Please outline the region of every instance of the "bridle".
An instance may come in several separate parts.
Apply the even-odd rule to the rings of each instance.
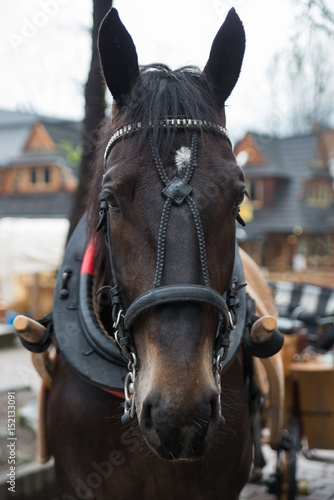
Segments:
[[[104,157],[104,166],[106,171],[106,161],[115,143],[121,139],[125,139],[142,130],[149,130],[149,141],[154,162],[163,185],[162,194],[165,199],[160,222],[158,237],[156,270],[152,289],[136,298],[125,311],[123,304],[113,261],[112,243],[110,231],[109,209],[107,201],[103,199],[100,204],[99,219],[96,230],[105,230],[108,250],[113,286],[106,285],[99,289],[97,293],[107,292],[110,296],[112,309],[113,333],[113,339],[128,364],[128,372],[125,382],[125,406],[122,422],[127,423],[135,418],[135,405],[133,384],[136,376],[137,366],[137,361],[134,343],[132,339],[131,327],[140,314],[149,309],[159,305],[184,302],[208,304],[216,309],[219,314],[219,318],[213,354],[213,370],[220,395],[220,379],[222,371],[222,363],[226,359],[230,343],[230,334],[236,327],[237,317],[236,308],[238,300],[237,293],[245,284],[239,284],[234,280],[226,294],[226,300],[218,291],[211,289],[207,263],[205,240],[201,220],[196,204],[191,195],[193,188],[189,185],[196,166],[197,154],[198,132],[203,130],[216,133],[229,140],[226,129],[221,125],[201,120],[184,118],[163,120],[156,123],[151,122],[146,125],[140,122],[117,129],[112,135],[107,146]],[[179,207],[187,203],[194,220],[198,241],[201,267],[204,285],[192,284],[185,284],[161,285],[163,271],[167,228],[170,213],[173,207]],[[190,159],[183,178],[176,177],[169,179],[160,157],[158,149],[153,140],[151,132],[155,127],[166,129],[190,129],[192,133]]]
[[[142,122],[139,122],[117,128],[112,134],[105,151],[104,156],[104,170],[106,170],[106,161],[114,144],[121,139],[126,138],[139,131],[159,128],[160,129],[189,129],[209,131],[215,132],[222,135],[230,141],[226,128],[222,125],[210,121],[184,118],[178,118],[176,119],[172,118],[170,119],[160,120],[156,122],[151,121],[146,124]]]

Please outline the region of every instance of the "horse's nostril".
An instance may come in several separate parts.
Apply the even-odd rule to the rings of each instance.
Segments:
[[[210,415],[209,415],[211,419],[216,419],[218,416],[218,399],[216,393],[210,400]]]
[[[219,404],[217,395],[216,395],[211,398],[210,403],[211,411],[210,416],[211,420],[218,421],[218,425],[220,428],[225,424],[225,420],[223,416],[221,414],[219,410]]]
[[[152,429],[153,425],[152,420],[150,419],[146,419],[144,423],[144,428],[145,426],[146,430],[150,431]]]
[[[180,407],[171,409],[164,401],[160,393],[151,394],[144,400],[140,417],[140,426],[144,437],[149,447],[161,457],[167,460],[172,460],[183,458],[200,458],[205,452],[209,442],[219,422],[219,409],[218,396],[216,390],[210,388],[203,392],[200,399],[191,407],[186,409],[181,405]]]
[[[148,403],[145,403],[143,407],[142,417],[141,419],[142,425],[147,431],[151,431],[154,425],[153,426],[152,415],[152,405]]]
[[[219,418],[218,424],[219,428],[222,428],[225,424],[225,419],[223,415],[221,414],[220,413]]]

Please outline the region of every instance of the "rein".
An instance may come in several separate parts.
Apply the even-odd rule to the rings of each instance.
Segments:
[[[217,132],[228,139],[227,131],[223,126],[199,120],[187,119],[171,119],[161,121],[157,124],[150,123],[146,128],[151,129],[156,126],[163,128],[171,127],[176,128],[190,128],[194,130],[192,137],[190,160],[183,179],[176,177],[169,179],[161,160],[158,149],[149,135],[149,140],[153,159],[163,185],[162,194],[166,199],[163,208],[159,227],[156,270],[152,289],[136,298],[130,305],[126,312],[122,302],[121,295],[113,263],[113,256],[110,229],[110,217],[108,204],[106,200],[102,200],[100,205],[99,220],[95,231],[105,230],[107,242],[113,286],[106,285],[99,289],[97,293],[107,292],[110,296],[112,309],[113,335],[116,344],[128,365],[128,373],[126,377],[124,389],[125,397],[124,414],[122,418],[123,424],[127,424],[135,418],[135,405],[133,384],[135,380],[137,369],[137,361],[135,347],[132,339],[131,326],[141,313],[155,306],[164,304],[186,302],[196,302],[209,304],[219,312],[219,318],[213,356],[213,369],[218,389],[220,388],[220,379],[223,367],[222,363],[226,359],[230,343],[230,332],[235,329],[237,320],[236,308],[238,300],[237,293],[245,284],[238,285],[235,279],[227,292],[225,300],[221,294],[211,288],[207,263],[205,240],[200,216],[195,202],[191,196],[192,188],[189,184],[196,166],[198,135],[198,130],[209,130]],[[169,217],[172,207],[181,207],[184,203],[188,205],[194,219],[199,246],[201,267],[204,285],[192,284],[182,284],[161,286],[164,262],[167,229]],[[112,148],[119,139],[127,137],[135,132],[142,130],[144,127],[140,122],[135,125],[124,126],[114,132],[107,146],[104,157],[104,167],[106,170],[106,162]],[[221,405],[219,400],[221,420]]]

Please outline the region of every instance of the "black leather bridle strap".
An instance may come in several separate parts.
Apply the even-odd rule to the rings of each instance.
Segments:
[[[131,326],[138,316],[149,308],[167,304],[176,303],[194,302],[198,303],[209,304],[219,311],[223,317],[225,329],[227,329],[229,324],[229,318],[228,309],[225,301],[221,295],[211,288],[200,285],[190,285],[185,284],[181,285],[172,285],[162,286],[151,290],[143,294],[136,299],[131,304],[127,310],[124,319],[124,326],[127,331]]]
[[[154,144],[151,135],[149,138],[151,150],[156,167],[160,177],[165,187],[162,192],[166,199],[163,209],[159,229],[157,251],[157,259],[155,276],[154,281],[154,288],[160,287],[161,283],[164,264],[164,258],[166,243],[166,238],[169,215],[173,205],[180,206],[185,202],[187,203],[193,216],[197,234],[200,253],[200,259],[204,283],[208,288],[210,285],[204,235],[200,216],[196,204],[191,196],[192,188],[189,184],[196,166],[197,154],[198,133],[194,132],[192,136],[190,154],[190,160],[183,178],[174,177],[173,179],[169,179],[162,162],[156,145]]]
[[[210,287],[204,232],[199,212],[195,202],[191,195],[193,189],[189,184],[192,178],[196,165],[197,159],[198,130],[206,127],[205,123],[194,120],[187,120],[186,128],[194,128],[192,135],[190,151],[190,158],[183,177],[169,178],[164,167],[157,147],[149,133],[149,140],[154,162],[163,185],[162,194],[166,199],[162,211],[158,236],[156,270],[153,285],[153,289],[141,295],[131,303],[127,310],[122,307],[121,297],[113,264],[108,205],[104,199],[101,204],[100,219],[96,230],[106,228],[112,279],[114,286],[106,286],[99,290],[106,291],[111,295],[113,326],[117,343],[123,342],[127,346],[131,346],[131,352],[135,352],[130,333],[132,324],[140,314],[151,308],[166,304],[179,303],[199,303],[211,305],[219,314],[215,351],[216,355],[222,346],[226,356],[229,345],[229,333],[235,328],[226,302],[222,295]],[[194,220],[198,240],[200,259],[204,285],[178,284],[161,286],[165,256],[167,229],[170,212],[173,206],[178,207],[184,204],[188,205]],[[123,127],[122,132],[112,137],[105,152],[105,162],[114,143],[122,136],[126,137],[142,127]],[[177,121],[170,126],[181,127]],[[218,127],[218,131],[226,136],[225,132]]]

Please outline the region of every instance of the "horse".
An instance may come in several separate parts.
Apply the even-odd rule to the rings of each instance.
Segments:
[[[73,277],[63,266],[61,271],[60,302],[68,315],[80,307],[86,323],[91,321],[85,339],[75,344],[80,329],[73,320],[61,323],[54,310],[54,326],[58,351],[46,408],[46,425],[48,445],[54,458],[61,499],[137,500],[185,500],[236,500],[249,476],[252,460],[251,422],[247,386],[247,353],[240,339],[232,350],[237,320],[244,331],[246,313],[236,310],[244,283],[234,277],[236,262],[236,221],[243,222],[239,212],[246,190],[244,175],[235,159],[226,129],[225,104],[239,77],[245,48],[244,28],[235,10],[231,9],[213,41],[208,61],[203,71],[191,66],[173,70],[161,63],[140,68],[134,43],[115,9],[111,8],[100,26],[98,43],[101,65],[106,84],[113,98],[111,117],[102,124],[84,225],[86,231],[82,241],[76,240],[75,260],[81,264],[80,290],[89,280],[90,298],[68,303]],[[124,404],[111,380],[112,369],[124,384]],[[111,367],[109,351],[119,356],[115,369]],[[83,240],[85,249],[84,262],[76,254]],[[95,319],[90,321],[87,311],[94,311]],[[93,339],[91,330],[100,329]]]

